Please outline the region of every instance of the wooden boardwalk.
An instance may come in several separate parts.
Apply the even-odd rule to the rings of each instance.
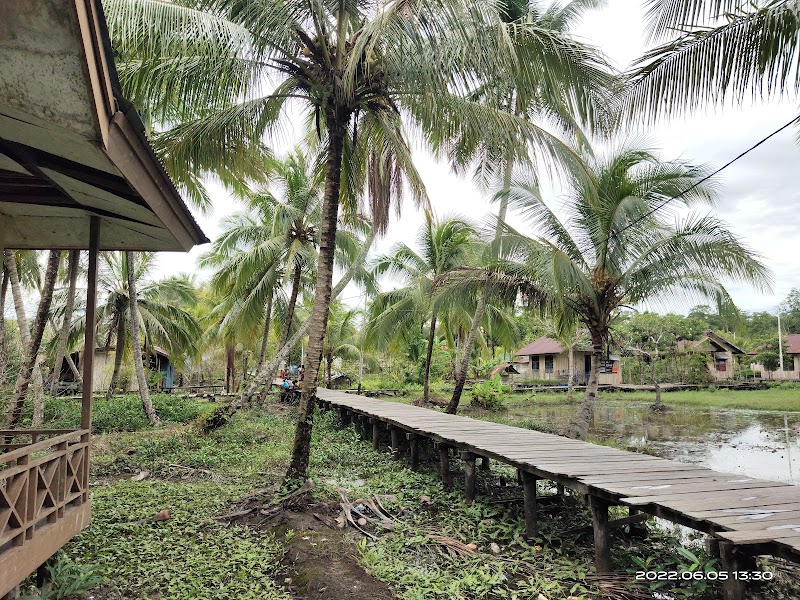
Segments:
[[[393,451],[399,451],[401,437],[407,437],[412,468],[418,467],[419,439],[431,439],[439,450],[440,464],[444,485],[450,485],[449,457],[456,450],[465,462],[465,490],[468,503],[475,496],[475,458],[481,457],[500,461],[518,468],[525,493],[526,528],[530,537],[536,535],[536,480],[545,479],[583,494],[593,515],[597,571],[610,571],[609,529],[617,523],[608,521],[608,506],[628,506],[632,515],[618,525],[635,522],[637,513],[650,514],[710,534],[709,550],[719,555],[726,571],[741,570],[752,564],[753,555],[769,554],[800,563],[800,487],[788,484],[715,471],[697,466],[574,440],[555,435],[448,414],[409,405],[359,396],[335,390],[319,389],[316,395],[322,407],[339,411],[345,420],[360,422],[363,437],[371,435],[376,449],[382,426],[390,429]]]

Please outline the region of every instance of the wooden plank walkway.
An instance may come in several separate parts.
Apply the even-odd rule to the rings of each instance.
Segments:
[[[731,571],[738,570],[756,554],[770,554],[800,563],[800,487],[787,484],[716,471],[694,465],[616,449],[535,431],[443,413],[415,406],[369,398],[334,390],[318,389],[317,396],[323,408],[338,410],[345,419],[361,422],[362,435],[367,439],[372,425],[373,446],[377,448],[381,423],[390,429],[393,451],[398,451],[400,435],[409,438],[412,468],[418,464],[418,438],[428,438],[438,445],[444,484],[449,484],[449,455],[455,448],[465,461],[467,502],[471,502],[475,493],[475,457],[494,459],[519,469],[526,493],[526,526],[531,537],[536,534],[535,483],[538,478],[550,480],[584,495],[593,515],[598,571],[610,568],[608,529],[608,507],[614,505],[629,506],[632,514],[644,512],[712,535]]]

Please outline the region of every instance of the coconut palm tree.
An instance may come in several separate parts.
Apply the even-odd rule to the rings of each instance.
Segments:
[[[326,386],[330,389],[332,381],[332,367],[335,360],[340,359],[358,359],[360,355],[360,350],[358,342],[358,333],[356,325],[359,314],[359,310],[348,308],[339,300],[331,302],[331,304],[325,340],[323,348],[323,357],[325,361],[326,379]]]
[[[748,97],[775,97],[788,93],[795,93],[800,85],[800,4],[795,0],[755,0],[751,2],[736,0],[649,0],[647,13],[650,40],[662,43],[650,50],[636,63],[630,75],[632,79],[631,97],[634,107],[648,111],[653,115],[685,112],[708,102],[721,104],[730,99],[740,103]]]
[[[192,355],[202,332],[195,318],[188,312],[187,307],[196,303],[196,293],[193,283],[186,277],[176,276],[154,281],[148,280],[157,260],[153,253],[134,253],[130,268],[125,253],[107,252],[102,254],[98,280],[99,295],[103,300],[98,307],[98,320],[101,330],[105,332],[105,347],[110,348],[113,339],[116,345],[114,370],[108,394],[112,394],[118,384],[122,361],[131,341],[130,318],[131,302],[129,270],[132,266],[138,312],[141,322],[142,346],[148,348],[157,345],[165,349],[174,361],[180,361],[182,356]],[[77,334],[85,325],[85,320],[76,322]]]
[[[70,250],[68,257],[67,280],[68,284],[62,320],[56,338],[54,366],[51,376],[51,391],[55,390],[60,380],[62,360],[66,359],[78,383],[82,384],[81,373],[74,364],[67,351],[77,289],[77,282],[80,263],[80,250]]]
[[[553,2],[549,4],[528,0],[502,0],[501,7],[503,23],[510,30],[522,24],[527,24],[549,34],[572,42],[576,48],[575,61],[569,73],[551,73],[549,81],[536,78],[507,76],[504,80],[479,89],[478,96],[481,100],[509,113],[534,123],[546,123],[554,127],[567,139],[575,139],[579,146],[588,146],[585,128],[590,132],[603,132],[614,120],[609,108],[617,83],[599,51],[571,37],[570,28],[588,12],[605,4],[604,0],[573,0],[564,4]],[[515,170],[536,168],[536,147],[531,147],[520,156],[519,147],[494,147],[480,143],[474,148],[475,156],[460,152],[461,160],[468,164],[477,162],[479,175],[489,187],[497,190],[495,196],[499,204],[495,241],[500,239],[501,225],[507,218],[509,189]],[[486,291],[476,287],[477,302],[465,342],[462,360],[456,364],[454,390],[446,411],[453,413],[457,410],[466,380],[470,357],[487,307]],[[564,165],[579,172],[584,168],[577,151]],[[515,38],[520,55],[529,52],[525,38]],[[495,253],[502,252],[502,245],[494,244]]]
[[[428,324],[428,336],[423,375],[423,402],[430,402],[430,368],[436,333],[437,323],[444,310],[448,309],[453,298],[436,293],[437,284],[444,274],[464,263],[471,247],[476,241],[475,227],[462,219],[452,218],[438,223],[428,218],[417,239],[418,252],[405,243],[398,243],[389,254],[378,258],[374,266],[374,271],[378,276],[387,274],[402,279],[402,285],[396,289],[378,294],[372,302],[366,336],[367,343],[380,348],[398,340],[405,340],[409,330]]]
[[[699,298],[730,298],[720,279],[744,282],[766,290],[771,284],[771,275],[755,253],[740,243],[719,218],[694,214],[680,219],[663,205],[666,199],[675,198],[674,203],[689,207],[715,200],[716,188],[710,181],[702,181],[708,170],[682,161],[661,162],[651,151],[627,147],[604,158],[589,160],[594,175],[590,180],[577,179],[563,208],[565,221],[549,208],[535,187],[518,181],[512,187],[509,200],[521,209],[537,230],[538,238],[508,236],[519,251],[524,249],[525,261],[508,265],[487,276],[500,286],[520,286],[539,291],[563,332],[576,320],[588,329],[592,347],[592,366],[580,413],[570,428],[571,435],[586,438],[598,387],[599,364],[616,315],[621,307],[643,304],[662,304]]]
[[[37,369],[40,348],[51,304],[61,256],[61,251],[51,250],[48,255],[39,305],[28,340],[25,346],[24,357],[17,380],[13,397],[6,414],[5,423],[7,427],[12,427],[17,423],[34,373]],[[35,426],[39,426],[43,419],[43,398],[38,394],[34,401],[34,414],[32,422]],[[14,264],[12,260],[8,264],[10,270],[14,270]]]
[[[306,476],[310,447],[313,401],[332,291],[333,262],[340,201],[345,200],[345,216],[357,213],[356,199],[366,187],[373,221],[379,232],[386,228],[389,206],[406,188],[418,202],[426,202],[424,187],[412,163],[404,122],[411,123],[424,141],[437,150],[452,149],[452,140],[491,139],[491,147],[516,146],[522,140],[538,144],[552,155],[562,156],[566,147],[546,130],[465,97],[476,82],[489,82],[512,69],[535,76],[571,70],[576,47],[524,23],[510,31],[501,25],[495,3],[458,0],[409,1],[378,4],[364,0],[256,2],[241,0],[202,0],[185,5],[149,0],[111,0],[108,9],[111,33],[123,57],[131,52],[138,61],[137,75],[128,79],[128,89],[134,101],[141,97],[168,117],[177,96],[201,108],[185,109],[182,121],[161,138],[170,161],[188,167],[235,154],[236,146],[259,143],[265,134],[275,132],[291,106],[303,113],[316,130],[324,173],[324,189],[314,309],[310,318],[307,381],[301,397],[295,443],[287,475],[292,479]],[[537,52],[521,56],[512,43],[515,37],[529,38]],[[183,69],[179,78],[171,66],[177,62]]]

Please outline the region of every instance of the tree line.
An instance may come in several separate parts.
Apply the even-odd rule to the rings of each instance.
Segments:
[[[777,95],[796,84],[796,3],[743,6],[731,0],[649,1],[648,26],[656,45],[626,73],[617,73],[599,51],[570,34],[576,21],[603,2],[413,0],[383,4],[312,0],[256,3],[237,0],[107,0],[104,4],[123,92],[140,108],[148,133],[172,178],[199,208],[211,205],[204,181],[213,177],[244,200],[247,210],[225,222],[225,231],[202,261],[216,273],[210,283],[194,290],[195,304],[177,277],[146,299],[147,279],[136,280],[146,255],[111,255],[123,284],[100,320],[106,340],[129,343],[140,367],[141,349],[160,341],[181,356],[179,326],[194,343],[212,334],[224,356],[228,388],[237,388],[236,353],[252,358],[253,369],[241,369],[240,392],[229,411],[261,396],[282,363],[300,346],[307,367],[288,479],[306,476],[316,387],[323,364],[354,350],[351,325],[340,328],[328,317],[349,312],[339,297],[352,280],[374,297],[362,335],[379,349],[411,349],[427,330],[424,371],[429,374],[437,330],[460,345],[449,411],[457,409],[475,345],[498,346],[510,339],[519,305],[552,322],[558,336],[586,328],[593,353],[592,374],[572,433],[584,437],[596,395],[598,363],[625,307],[704,299],[721,306],[733,304],[722,282],[741,281],[766,290],[771,284],[769,272],[718,218],[700,212],[720,197],[707,168],[687,161],[664,159],[648,148],[614,141],[624,129],[693,109],[700,102],[740,101],[750,94]],[[462,219],[440,221],[412,158],[412,143],[448,161],[456,172],[467,174],[499,206],[490,227],[480,229]],[[367,254],[405,195],[429,215],[418,246],[399,247],[374,262]],[[50,255],[41,303],[25,348],[11,418],[37,368],[60,258]],[[566,190],[562,210],[553,211],[554,199],[542,197],[536,176],[545,169],[558,176]],[[305,131],[300,150],[275,151],[286,127]],[[378,292],[380,279],[389,273],[403,281],[397,289]],[[695,211],[683,219],[665,209],[666,202]],[[509,208],[523,216],[524,230],[508,225]],[[171,309],[167,315],[154,307],[161,301]]]

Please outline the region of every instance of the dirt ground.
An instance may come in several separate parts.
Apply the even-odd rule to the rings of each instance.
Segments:
[[[386,584],[373,577],[358,564],[355,545],[358,539],[353,534],[329,527],[313,516],[314,512],[333,518],[337,515],[325,504],[314,504],[299,510],[285,511],[268,524],[261,525],[262,529],[273,532],[280,538],[290,529],[295,532],[283,561],[285,578],[278,582],[291,592],[299,600],[394,600],[394,596]]]

